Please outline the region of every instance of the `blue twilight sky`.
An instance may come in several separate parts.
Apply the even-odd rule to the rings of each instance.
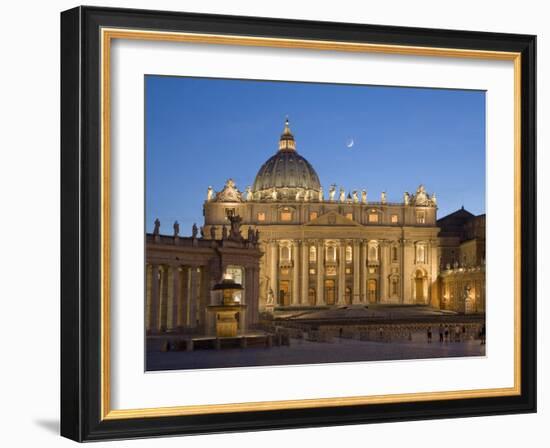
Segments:
[[[161,220],[161,233],[171,234],[173,221],[179,220],[182,235],[190,235],[193,222],[203,225],[202,206],[209,185],[219,192],[228,178],[233,178],[241,191],[252,184],[259,167],[277,151],[279,138],[287,115],[297,144],[297,149],[316,169],[325,193],[333,182],[349,191],[367,188],[369,200],[378,201],[383,190],[387,192],[388,201],[402,201],[403,191],[414,192],[421,182],[429,193],[437,192],[439,218],[463,206],[474,214],[485,213],[485,92],[457,90],[216,79],[155,76],[148,75],[145,80],[146,110],[146,230],[151,233],[156,216]],[[350,149],[346,146],[351,138],[355,143]]]

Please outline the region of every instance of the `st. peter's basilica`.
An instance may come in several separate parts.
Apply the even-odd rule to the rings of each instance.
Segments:
[[[333,185],[324,189],[314,168],[299,152],[287,119],[276,151],[259,169],[252,185],[240,192],[232,178],[218,191],[209,186],[204,204],[204,222],[202,228],[194,227],[191,237],[180,237],[177,222],[172,235],[161,235],[158,220],[153,234],[147,234],[147,327],[150,332],[188,328],[209,329],[207,308],[219,300],[213,288],[227,273],[245,288],[239,292],[239,303],[248,307],[241,317],[243,328],[256,322],[261,314],[275,311],[367,305],[372,304],[424,305],[464,313],[484,313],[485,305],[485,215],[474,216],[463,208],[438,221],[436,196],[421,185],[412,192],[403,192],[401,202],[389,202],[385,192],[373,199],[365,189],[352,191]]]

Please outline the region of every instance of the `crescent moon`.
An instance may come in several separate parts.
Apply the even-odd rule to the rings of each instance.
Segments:
[[[348,148],[352,148],[354,145],[354,139],[349,139],[346,144],[346,145]]]

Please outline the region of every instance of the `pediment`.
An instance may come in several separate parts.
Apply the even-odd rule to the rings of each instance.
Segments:
[[[348,218],[338,213],[334,212],[328,212],[309,222],[304,225],[309,226],[340,226],[357,227],[361,227],[361,225],[355,221]]]

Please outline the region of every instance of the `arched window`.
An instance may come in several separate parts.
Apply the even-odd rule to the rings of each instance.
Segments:
[[[369,248],[368,259],[371,261],[377,261],[378,257],[377,251],[377,247],[375,245],[371,245]]]
[[[346,262],[351,263],[353,259],[353,255],[352,246],[348,245],[347,247],[346,245],[346,255],[345,253]]]
[[[317,258],[316,246],[310,246],[309,253],[309,261],[312,262],[316,262]]]
[[[331,245],[326,247],[326,257],[327,261],[331,262],[335,262],[336,260],[336,248],[333,246]]]

